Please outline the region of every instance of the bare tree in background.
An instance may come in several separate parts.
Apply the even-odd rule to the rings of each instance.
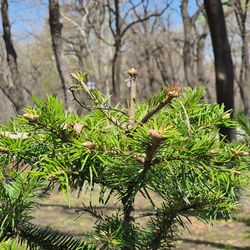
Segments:
[[[208,27],[207,22],[205,19],[204,22],[201,23],[198,28],[196,27],[195,26],[195,31],[197,40],[196,49],[197,50],[196,55],[197,75],[198,85],[204,85],[206,86],[207,81],[205,75],[204,63],[205,61],[205,44],[207,36],[209,31]],[[199,30],[200,28],[200,32]]]
[[[90,61],[92,68],[90,72],[97,81],[101,79],[100,59],[101,59],[97,51],[101,45],[94,47],[95,43],[100,42],[100,39],[93,39],[93,35],[92,37],[91,34],[93,23],[95,23],[97,30],[101,27],[104,21],[105,16],[101,15],[100,12],[102,7],[99,0],[93,1],[89,0],[81,1],[83,0],[78,0],[68,6],[62,6],[64,11],[61,11],[61,15],[68,25],[67,27],[65,24],[65,32],[67,36],[64,40],[67,43],[68,47],[66,50],[68,54],[74,55],[78,59],[79,66],[82,71],[86,70],[86,66],[88,61]],[[91,60],[85,60],[86,58]],[[68,14],[71,13],[71,16]]]
[[[133,28],[132,40],[135,50],[133,50],[134,57],[132,57],[140,69],[143,81],[138,87],[145,96],[153,95],[152,93],[158,92],[160,88],[165,86],[167,84],[182,83],[184,79],[179,77],[182,70],[182,47],[175,41],[181,33],[176,32],[172,29],[169,16],[165,17],[156,17],[149,22],[144,22],[139,26]],[[145,17],[147,14],[147,9],[145,5],[143,11]]]
[[[140,71],[146,72],[142,75],[148,80],[148,84],[140,84],[144,86],[139,86],[136,88],[143,90],[144,94],[153,93],[155,90],[159,92],[159,86],[154,86],[157,81],[157,75],[155,69],[156,65],[155,58],[157,58],[156,54],[159,49],[161,49],[161,46],[157,44],[159,37],[155,40],[155,34],[159,29],[159,17],[154,17],[154,19],[152,18],[151,22],[141,22],[141,25],[136,27],[132,27],[131,30],[132,33],[131,40],[134,45],[138,50],[133,52],[135,56],[135,62]],[[148,7],[149,1],[144,1],[142,4],[142,17],[145,18],[148,16]],[[147,93],[146,92],[147,89]]]
[[[56,62],[56,64],[58,72],[61,82],[63,90],[64,95],[65,105],[68,110],[69,106],[69,96],[68,98],[69,93],[68,89],[69,85],[67,78],[68,78],[67,73],[66,66],[64,60],[63,46],[62,31],[63,25],[61,21],[60,7],[59,2],[58,0],[49,0],[49,23],[51,35],[52,42],[52,46]]]
[[[114,41],[113,48],[114,46],[114,53],[112,59],[112,84],[113,94],[116,100],[118,98],[121,82],[120,78],[121,64],[121,50],[124,43],[124,38],[128,31],[135,25],[139,23],[145,22],[153,17],[160,16],[165,12],[170,5],[170,2],[168,2],[161,11],[156,11],[145,16],[140,15],[138,11],[142,4],[145,6],[145,2],[148,7],[149,0],[143,1],[145,0],[137,1],[129,1],[130,5],[124,11],[124,6],[121,6],[121,0],[106,0],[106,6],[108,10],[109,20],[109,27],[111,31]],[[133,19],[132,21],[127,21],[132,19],[131,17],[135,17]]]
[[[249,70],[250,70],[249,65],[249,46],[248,48],[249,40],[249,35],[247,31],[247,17],[250,0],[238,1],[240,0],[232,0],[230,3],[233,7],[237,23],[240,33],[240,35],[242,43],[241,50],[241,63],[240,68],[239,79],[236,78],[237,81],[239,86],[241,98],[243,103],[244,111],[245,115],[250,115],[249,103],[249,99],[248,95],[250,94],[250,88],[247,86],[250,85]]]
[[[3,37],[5,44],[7,59],[8,66],[10,71],[12,80],[13,82],[12,86],[8,86],[10,85],[6,83],[4,87],[1,83],[1,89],[4,94],[9,100],[11,102],[14,109],[17,113],[20,113],[25,103],[25,94],[23,86],[22,87],[21,75],[18,68],[17,57],[17,56],[13,43],[9,18],[8,11],[8,0],[2,0],[1,3],[2,26],[3,28]]]
[[[194,71],[194,60],[193,49],[195,46],[196,39],[194,31],[195,23],[198,17],[204,8],[202,4],[191,17],[188,12],[188,6],[189,0],[182,0],[180,8],[181,8],[182,19],[183,21],[184,35],[183,56],[184,69],[187,85],[193,87],[198,85],[197,78],[194,76],[196,75]]]
[[[215,67],[216,85],[217,102],[220,104],[224,103],[226,111],[234,108],[234,71],[229,42],[227,34],[225,19],[222,4],[220,0],[205,0],[204,2],[211,36],[214,54]],[[232,139],[232,131],[229,129],[221,128],[221,133],[227,136],[227,139]]]

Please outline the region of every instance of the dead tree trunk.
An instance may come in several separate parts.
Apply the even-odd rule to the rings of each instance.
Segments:
[[[66,73],[66,66],[64,61],[63,48],[62,31],[63,25],[61,21],[60,6],[58,0],[49,0],[49,23],[51,35],[52,42],[52,46],[56,62],[56,64],[58,72],[61,82],[63,90],[64,96],[65,105],[67,109],[69,108],[69,104],[68,97],[69,94],[68,89],[68,83]]]
[[[226,111],[234,108],[234,75],[233,64],[231,54],[230,46],[227,34],[224,13],[222,6],[221,0],[205,0],[204,2],[209,26],[210,30],[213,48],[214,54],[214,62],[215,68],[216,84],[217,102],[220,104],[224,103]],[[232,130],[225,128],[221,128],[221,133],[228,137],[226,139],[232,139]]]
[[[8,0],[2,0],[1,5],[2,24],[3,30],[3,37],[5,44],[7,59],[7,61],[11,75],[13,83],[13,85],[11,86],[1,86],[1,88],[3,92],[11,102],[13,106],[13,107],[17,113],[20,113],[25,103],[25,98],[24,89],[22,85],[21,76],[19,72],[17,60],[17,55],[13,44],[11,30],[8,13]]]

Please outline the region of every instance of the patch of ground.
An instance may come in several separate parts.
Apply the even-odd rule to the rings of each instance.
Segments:
[[[243,205],[241,210],[238,214],[238,220],[234,219],[229,221],[219,220],[213,223],[213,225],[207,225],[200,221],[190,216],[191,225],[188,226],[190,232],[184,231],[181,236],[181,240],[177,240],[177,250],[212,250],[223,249],[250,250],[250,201],[245,197],[242,201]],[[98,204],[98,197],[97,192],[92,192],[91,197],[89,193],[81,195],[81,199],[77,199],[76,194],[72,194],[69,207],[67,198],[60,193],[53,193],[49,199],[45,201],[40,209],[34,213],[34,223],[41,225],[46,225],[72,234],[79,237],[83,236],[91,232],[94,222],[93,218],[87,214],[78,217],[74,211],[82,209],[82,202],[88,204],[89,199],[90,197],[93,205]],[[136,208],[139,214],[149,211],[150,205],[142,196],[139,196],[136,202]],[[111,198],[108,207],[98,207],[99,211],[103,211],[107,214],[111,214],[112,212],[119,204],[115,202],[116,198]]]

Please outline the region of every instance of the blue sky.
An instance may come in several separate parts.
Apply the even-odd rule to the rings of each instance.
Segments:
[[[42,29],[44,21],[46,21],[48,8],[47,0],[9,0],[9,14],[12,27],[12,32],[15,40],[24,40],[28,39],[28,40],[32,38],[32,34],[38,34]]]
[[[33,35],[35,35],[42,31],[43,26],[44,22],[47,22],[48,16],[48,0],[9,0],[9,10],[10,20],[12,25],[12,29],[14,40],[28,40],[32,39]],[[180,14],[180,10],[179,5],[180,7],[181,0],[172,0],[173,2],[170,9],[167,11],[171,11],[171,18],[173,26],[181,26],[182,22]],[[189,11],[191,15],[196,9],[196,0],[190,0],[189,7]],[[162,0],[151,0],[152,6],[158,3]],[[163,0],[162,2],[167,1]]]

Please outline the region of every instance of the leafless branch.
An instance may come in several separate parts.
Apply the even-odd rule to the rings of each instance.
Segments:
[[[132,22],[125,27],[121,33],[121,37],[123,37],[128,30],[133,26],[136,24],[141,23],[139,22],[144,22],[148,20],[153,17],[157,17],[160,16],[169,8],[170,4],[169,2],[161,12],[159,12],[153,13],[143,18],[140,18]]]

